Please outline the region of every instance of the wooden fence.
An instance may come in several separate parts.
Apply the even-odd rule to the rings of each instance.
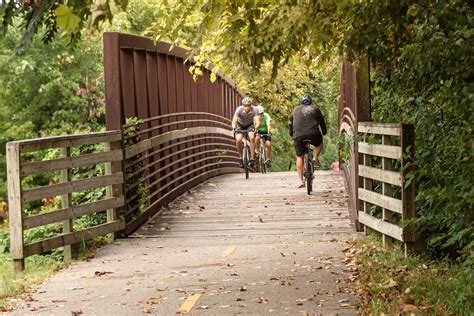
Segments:
[[[412,248],[415,241],[415,228],[413,224],[403,227],[399,226],[405,221],[415,218],[415,179],[409,176],[414,167],[413,161],[414,155],[414,128],[412,124],[381,124],[369,122],[358,122],[358,132],[361,139],[358,143],[358,153],[363,155],[362,161],[359,161],[358,174],[361,178],[360,185],[358,189],[358,196],[362,209],[358,213],[359,222],[383,234],[384,245],[390,237],[402,241],[405,245],[405,250],[408,251]]]
[[[123,172],[111,173],[111,162],[123,160],[122,139],[121,131],[109,131],[109,132],[41,138],[11,142],[7,143],[7,170],[11,249],[15,270],[21,272],[24,268],[24,258],[32,255],[46,252],[61,247],[65,247],[65,260],[69,259],[71,255],[70,245],[102,235],[118,231],[124,228],[124,221],[117,219],[116,210],[124,205],[124,196],[120,194],[118,190],[112,190],[112,185],[119,186],[124,184],[124,176]],[[62,221],[62,232],[54,237],[24,244],[24,234],[26,230]],[[74,220],[82,216],[94,214],[100,212],[106,212],[107,219],[106,223],[78,231],[74,231]],[[61,199],[61,208],[47,211],[32,215],[25,214],[23,210],[27,204],[45,199],[49,200],[50,208],[58,195]],[[72,199],[74,193],[99,188],[105,188],[105,196],[93,202],[74,205]],[[74,180],[70,177],[73,169],[95,166],[102,163],[105,171],[103,175],[95,174],[88,178]],[[61,181],[31,188],[25,188],[25,179],[47,173],[47,179],[54,179],[54,172]],[[51,150],[56,148],[59,152],[59,158],[43,161],[31,161],[35,152]],[[103,144],[103,150],[96,150],[88,154],[71,155],[71,150],[82,145]],[[119,149],[110,150],[111,147]]]

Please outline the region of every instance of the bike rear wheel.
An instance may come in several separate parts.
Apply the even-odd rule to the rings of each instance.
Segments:
[[[310,195],[312,191],[313,171],[313,167],[311,159],[312,158],[308,156],[310,155],[305,155],[305,178],[306,182],[307,194]]]
[[[259,152],[259,159],[260,171],[262,174],[266,173],[266,163],[265,165],[266,157],[265,147],[264,145],[262,146],[261,144]]]

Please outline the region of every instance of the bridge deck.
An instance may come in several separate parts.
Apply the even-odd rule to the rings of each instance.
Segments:
[[[190,313],[194,315],[221,315],[238,314],[249,315],[319,313],[326,314],[351,315],[356,313],[349,306],[355,299],[348,288],[352,268],[344,253],[348,246],[346,241],[357,236],[350,224],[342,175],[338,173],[321,171],[316,174],[315,192],[309,197],[303,189],[295,189],[295,173],[251,174],[251,179],[245,180],[242,174],[221,176],[187,193],[171,204],[158,216],[151,220],[131,237],[101,249],[92,261],[76,263],[43,284],[33,296],[33,301],[19,307],[17,313],[69,314],[73,311],[81,311],[86,315],[136,315],[140,313],[154,313],[162,315],[173,315],[189,296],[196,293],[202,294]]]

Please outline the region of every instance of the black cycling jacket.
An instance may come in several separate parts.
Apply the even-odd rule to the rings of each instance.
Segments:
[[[290,116],[288,124],[290,136],[294,139],[301,136],[312,135],[321,133],[326,136],[327,132],[327,129],[323,115],[318,107],[312,106],[300,105],[293,110]]]

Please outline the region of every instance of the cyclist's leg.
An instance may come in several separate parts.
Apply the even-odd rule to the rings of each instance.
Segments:
[[[260,141],[261,135],[257,133],[255,134],[255,138],[254,145],[255,151],[257,154],[259,149],[260,143]]]
[[[267,155],[267,161],[268,159],[271,163],[272,146],[271,137],[269,134],[266,138],[265,144]]]
[[[320,154],[323,147],[323,139],[321,134],[317,133],[310,136],[311,143],[313,146],[313,153],[314,151],[312,162],[315,167],[320,165],[318,158],[318,157]]]
[[[253,161],[254,161],[255,153],[255,132],[248,132],[249,141],[250,145],[250,160]]]
[[[297,156],[296,159],[297,172],[300,185],[298,187],[304,187],[303,173],[304,157],[305,156]],[[303,185],[301,186],[301,182]]]
[[[304,187],[303,172],[304,158],[304,154],[306,150],[306,148],[303,142],[303,139],[299,138],[298,138],[294,140],[295,144],[296,160],[297,173],[299,181],[298,187]]]
[[[239,155],[241,161],[243,159],[242,155],[243,149],[243,144],[242,140],[243,138],[243,134],[236,131],[235,137],[236,143],[236,148]]]

